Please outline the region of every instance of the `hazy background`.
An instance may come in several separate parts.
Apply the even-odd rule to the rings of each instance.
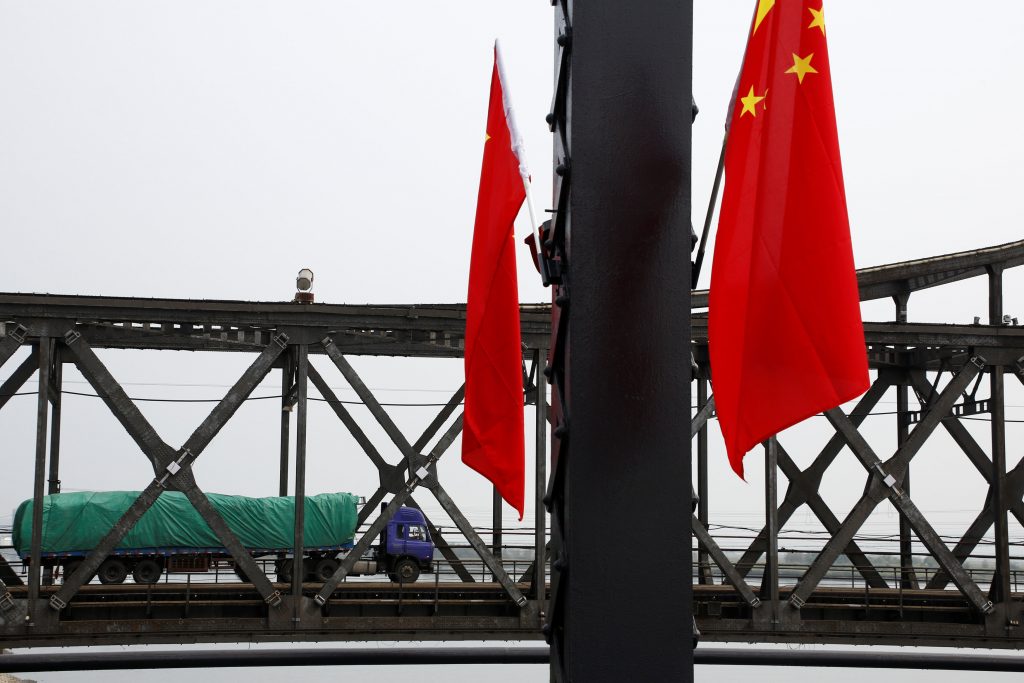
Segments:
[[[552,97],[552,10],[547,1],[433,2],[166,1],[23,2],[0,0],[0,229],[3,234],[0,291],[186,298],[289,300],[298,268],[313,268],[317,301],[332,303],[436,303],[464,301],[494,37],[502,39],[511,91],[526,142],[539,211],[551,205],[551,139],[544,120]],[[832,74],[856,262],[863,267],[1020,240],[1020,191],[1023,186],[1019,35],[1024,25],[1024,4],[1004,0],[971,6],[949,0],[913,3],[833,0],[825,5]],[[702,224],[722,138],[723,123],[754,4],[751,0],[696,0],[694,14],[694,95],[702,111],[694,127],[693,190],[694,223]],[[139,489],[153,476],[147,461],[98,399],[65,395],[61,471],[64,490]],[[278,402],[269,400],[247,402],[196,463],[197,478],[204,490],[254,495],[276,495]],[[247,354],[99,351],[100,356],[132,397],[218,399],[252,360]],[[944,434],[936,433],[913,463],[913,498],[942,533],[962,533],[984,500],[985,483]],[[376,472],[325,403],[311,406],[307,492],[346,490],[369,496],[377,487]],[[355,358],[353,363],[383,402],[442,404],[462,381],[462,361]],[[19,396],[0,411],[0,526],[31,489],[35,399]],[[749,485],[732,476],[712,427],[711,522],[754,528],[762,523],[760,454],[748,457]],[[910,320],[964,323],[987,313],[985,281],[978,279],[912,296]],[[440,464],[443,483],[472,522],[490,525],[490,485],[459,462],[457,442]],[[142,411],[172,447],[183,442],[214,404],[144,403]],[[840,518],[862,492],[864,471],[847,450],[824,479],[824,496]],[[780,437],[803,467],[829,436],[823,420],[811,420]],[[883,459],[895,448],[895,420],[878,415],[863,430]],[[431,421],[437,407],[390,407],[396,422],[413,438]],[[550,295],[520,251],[520,293],[523,302],[547,301]],[[1005,310],[1024,319],[1024,276],[1020,268],[1005,275]],[[352,408],[389,461],[399,455],[363,409]],[[1007,418],[1024,420],[1024,399],[1019,382],[1008,380]],[[899,517],[883,505],[865,529],[894,534]],[[315,363],[344,400],[354,398],[335,369],[318,357]],[[1020,458],[1021,423],[1007,425],[1010,466]],[[892,319],[890,301],[864,305],[865,320]],[[67,370],[65,389],[92,393],[75,370]],[[280,393],[277,373],[254,396]],[[792,524],[814,530],[813,516],[801,510]],[[968,422],[984,447],[987,421]],[[417,498],[446,526],[425,492]],[[530,231],[524,214],[516,229],[521,238]],[[26,351],[0,371],[5,379]],[[536,512],[528,494],[526,526]]]

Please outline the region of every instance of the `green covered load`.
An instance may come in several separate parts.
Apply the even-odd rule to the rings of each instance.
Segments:
[[[45,496],[43,500],[43,528],[41,549],[44,556],[63,555],[83,555],[95,547],[138,497],[140,492],[72,492]],[[116,546],[115,554],[130,554],[133,550],[151,554],[173,554],[183,552],[223,553],[225,548],[183,493],[170,491],[161,494],[154,504]],[[294,547],[294,497],[255,498],[218,494],[207,494],[209,500],[244,546],[253,553],[290,550]],[[305,498],[304,545],[307,550],[351,547],[357,525],[357,498],[349,493],[326,493]],[[14,546],[23,559],[29,556],[31,545],[32,503],[29,499],[16,509],[13,530]]]

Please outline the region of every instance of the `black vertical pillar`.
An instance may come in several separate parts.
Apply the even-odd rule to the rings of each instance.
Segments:
[[[690,153],[692,2],[652,0],[574,0],[568,4],[572,33],[568,127],[571,185],[568,226],[569,328],[568,387],[569,447],[565,473],[564,568],[564,646],[557,675],[568,681],[692,680],[691,620],[690,439],[688,419],[690,383]],[[642,570],[635,564],[638,553],[649,558]]]
[[[494,486],[492,496],[492,552],[495,558],[501,561],[503,539],[502,538],[502,498],[497,488]],[[497,576],[492,575],[492,578],[496,583],[498,580]]]
[[[700,429],[697,436],[698,480],[698,518],[704,527],[708,529],[709,516],[708,430],[708,420]],[[703,584],[713,584],[714,580],[711,571],[711,566],[708,551],[701,545],[698,550],[699,582]],[[703,409],[708,401],[708,380],[702,376],[697,382],[697,410]]]
[[[294,383],[294,365],[291,351],[282,354],[282,396],[280,426],[280,460],[279,483],[279,496],[284,497],[288,493],[290,433],[291,399],[289,395]]]
[[[765,565],[760,592],[760,598],[764,607],[769,610],[773,628],[778,622],[779,605],[778,536],[779,532],[777,495],[778,449],[777,437],[773,436],[765,444],[765,525],[768,532],[768,547],[765,557]]]
[[[988,599],[997,605],[1003,604],[1003,614],[1008,609],[1011,596],[1010,587],[1009,551],[1006,490],[1006,445],[1004,395],[1004,368],[999,364],[990,366],[992,470],[991,489],[991,503],[993,507],[996,565]],[[989,292],[989,324],[1002,325],[1003,310],[1002,266],[990,266],[988,270]]]
[[[59,465],[62,401],[62,367],[63,363],[60,344],[54,343],[52,349],[52,393],[50,399],[52,406],[52,416],[50,428],[49,471],[47,493],[52,495],[60,492]]]
[[[546,349],[538,349],[536,353],[536,362],[539,370],[537,374],[537,394],[535,420],[535,508],[534,553],[535,561],[534,574],[535,598],[538,602],[538,608],[542,613],[545,609],[546,591],[546,528],[544,497],[546,492],[547,436],[547,385],[545,373],[540,370],[545,362],[547,355]]]
[[[917,589],[918,584],[913,563],[912,529],[909,521],[901,511],[899,518],[901,566],[900,586],[905,589]],[[910,430],[908,377],[904,375],[896,386],[897,448],[902,447],[909,438]],[[905,324],[908,319],[908,307],[909,293],[900,293],[893,297],[896,308],[896,321]],[[910,464],[908,463],[902,482],[902,489],[906,495],[910,496]]]
[[[51,361],[51,339],[41,336],[38,346],[39,369],[38,374],[37,426],[33,497],[28,597],[28,624],[33,624],[36,613],[40,591],[41,576],[41,554],[44,488],[46,481],[47,427],[49,408],[49,397]]]
[[[295,542],[292,587],[294,606],[294,621],[298,622],[300,618],[302,586],[306,570],[303,565],[304,535],[305,473],[306,459],[306,438],[308,411],[307,399],[308,359],[308,347],[304,343],[297,347],[296,377],[297,397],[296,452],[294,489],[295,493],[294,502],[295,517],[294,538]]]

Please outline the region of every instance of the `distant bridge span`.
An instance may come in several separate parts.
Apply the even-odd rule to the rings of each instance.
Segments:
[[[74,363],[138,445],[160,480],[172,462],[181,467],[163,485],[186,493],[253,583],[219,585],[174,583],[149,587],[82,585],[89,568],[49,585],[37,562],[24,574],[0,558],[0,646],[259,640],[382,639],[525,639],[539,636],[548,593],[548,562],[513,568],[503,556],[500,517],[489,539],[470,525],[437,476],[434,464],[460,433],[459,389],[423,435],[403,435],[345,358],[353,354],[451,359],[462,356],[465,308],[460,304],[367,306],[101,297],[0,293],[0,366],[25,345],[30,353],[0,384],[0,409],[32,376],[40,375],[34,486],[24,498],[59,492],[61,369]],[[708,640],[914,644],[1022,648],[1020,587],[1007,529],[1007,513],[1024,524],[1024,460],[1007,468],[1003,379],[1024,380],[1024,328],[1003,322],[1002,271],[1024,263],[1023,242],[860,270],[861,299],[893,298],[894,321],[865,323],[866,350],[875,375],[872,387],[849,416],[837,410],[826,414],[836,433],[804,470],[781,443],[769,450],[765,528],[741,551],[722,550],[708,515],[707,421],[713,414],[706,350],[706,291],[693,294],[693,328],[697,406],[692,421],[701,504],[693,520],[696,553],[695,613]],[[277,584],[251,560],[206,501],[190,467],[261,380],[278,369],[282,378],[282,406],[298,406],[296,423],[282,411],[283,444],[290,429],[305,430],[306,387],[310,382],[327,399],[379,472],[380,486],[364,509],[364,533],[373,534],[380,501],[431,493],[459,529],[438,534],[440,558],[459,580],[411,585],[344,583],[319,606],[314,600],[320,585]],[[166,444],[93,351],[100,348],[246,352],[256,359],[183,446]],[[941,538],[909,494],[910,462],[941,426],[989,486],[989,496],[977,502],[975,520],[953,545]],[[989,278],[986,324],[907,323],[906,306],[911,293],[977,276]],[[384,463],[307,356],[322,355],[344,376],[404,457],[399,464]],[[527,403],[535,405],[538,425],[543,426],[547,408],[542,367],[551,336],[549,305],[522,306]],[[797,577],[779,579],[778,538],[795,511],[806,506],[831,535]],[[843,448],[850,448],[865,468],[864,494],[844,521],[839,519],[818,490],[822,477]],[[900,511],[898,567],[886,568],[859,541],[857,531],[870,513],[886,500]],[[897,391],[893,451],[875,452],[857,428],[889,389]],[[535,501],[542,501],[546,485],[546,429],[538,429]],[[86,561],[97,567],[135,519],[122,519]],[[636,575],[621,580],[687,580],[659,573],[655,558],[638,558]],[[990,416],[990,440],[981,445],[960,420],[973,414]],[[530,557],[544,557],[548,533],[540,515],[530,545],[521,550]],[[991,529],[992,570],[981,575],[971,566]],[[830,573],[843,556],[854,578],[852,588],[835,586]],[[161,489],[154,479],[132,510],[137,519]],[[916,536],[935,569],[925,576],[910,544]],[[489,578],[482,582],[462,565],[469,551]],[[285,447],[278,476],[281,491],[286,491],[291,456]],[[780,502],[775,502],[775,481],[780,470],[790,484]],[[424,466],[430,474],[421,479],[412,474]],[[295,454],[296,466],[305,462],[301,447]]]

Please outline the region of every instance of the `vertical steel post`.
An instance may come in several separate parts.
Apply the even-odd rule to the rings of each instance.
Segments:
[[[913,562],[912,529],[909,521],[904,514],[900,512],[899,521],[901,569],[899,585],[904,589],[914,589],[919,588]],[[909,381],[905,374],[896,386],[897,448],[901,448],[909,438],[910,430],[909,405]],[[896,310],[896,322],[906,323],[908,319],[908,307],[909,293],[900,293],[893,297]],[[909,497],[911,484],[910,469],[911,465],[908,463],[902,483],[902,489]]]
[[[774,626],[779,620],[778,536],[779,535],[777,493],[778,453],[777,436],[772,436],[765,444],[765,512],[768,546],[765,558],[765,566],[760,593],[761,600],[766,603],[771,612],[771,622]]]
[[[53,393],[50,398],[52,405],[50,432],[50,455],[47,494],[52,495],[60,492],[59,461],[61,426],[62,396],[62,369],[63,361],[60,347],[55,341],[52,346],[52,379]]]
[[[46,482],[47,424],[49,409],[50,365],[52,340],[46,337],[40,337],[38,345],[39,365],[38,382],[36,453],[34,478],[30,556],[27,622],[33,626],[40,593],[41,573],[41,555],[44,487]]]
[[[284,497],[288,495],[290,432],[291,405],[289,395],[294,383],[294,369],[293,356],[291,352],[282,354],[282,393],[280,427],[280,463],[279,486],[279,496]]]
[[[708,448],[708,421],[700,429],[697,434],[698,480],[698,519],[707,530],[709,521]],[[707,550],[702,546],[698,546],[699,584],[710,584],[714,582],[711,572],[711,563]],[[697,407],[700,411],[708,403],[708,380],[702,377],[697,382]]]
[[[996,605],[1002,604],[1005,610],[1009,608],[1010,592],[1009,547],[1007,517],[1006,482],[1006,445],[1004,395],[1004,368],[997,364],[990,367],[991,414],[992,472],[991,486],[994,523],[996,565],[989,597]],[[1003,313],[1002,266],[988,266],[989,302],[989,324],[1001,326]]]
[[[558,590],[564,601],[564,645],[556,675],[565,681],[616,682],[637,677],[661,681],[692,681],[692,642],[690,439],[688,415],[690,400],[690,159],[692,2],[574,0],[570,2],[571,42],[568,129],[572,185],[567,225],[571,299],[567,373],[568,453],[565,464],[564,570]],[[654,580],[636,579],[636,549],[657,558]],[[631,552],[607,552],[608,545],[629,538]]]
[[[300,344],[297,348],[297,373],[296,377],[297,393],[297,407],[295,478],[294,486],[295,492],[294,502],[295,518],[294,538],[295,542],[293,565],[292,589],[294,605],[294,614],[293,621],[297,623],[300,619],[302,588],[305,571],[303,564],[306,445],[308,408],[307,400],[308,358],[308,345]]]
[[[492,552],[494,556],[500,563],[503,538],[502,540],[502,505],[503,501],[498,489],[494,486],[492,496]],[[497,576],[492,575],[492,580],[497,582]]]
[[[536,355],[538,369],[536,382],[537,390],[535,430],[535,502],[534,574],[535,598],[540,612],[544,612],[546,596],[546,528],[544,497],[546,493],[547,437],[547,378],[543,370],[547,355],[547,350],[542,348],[537,350]]]

